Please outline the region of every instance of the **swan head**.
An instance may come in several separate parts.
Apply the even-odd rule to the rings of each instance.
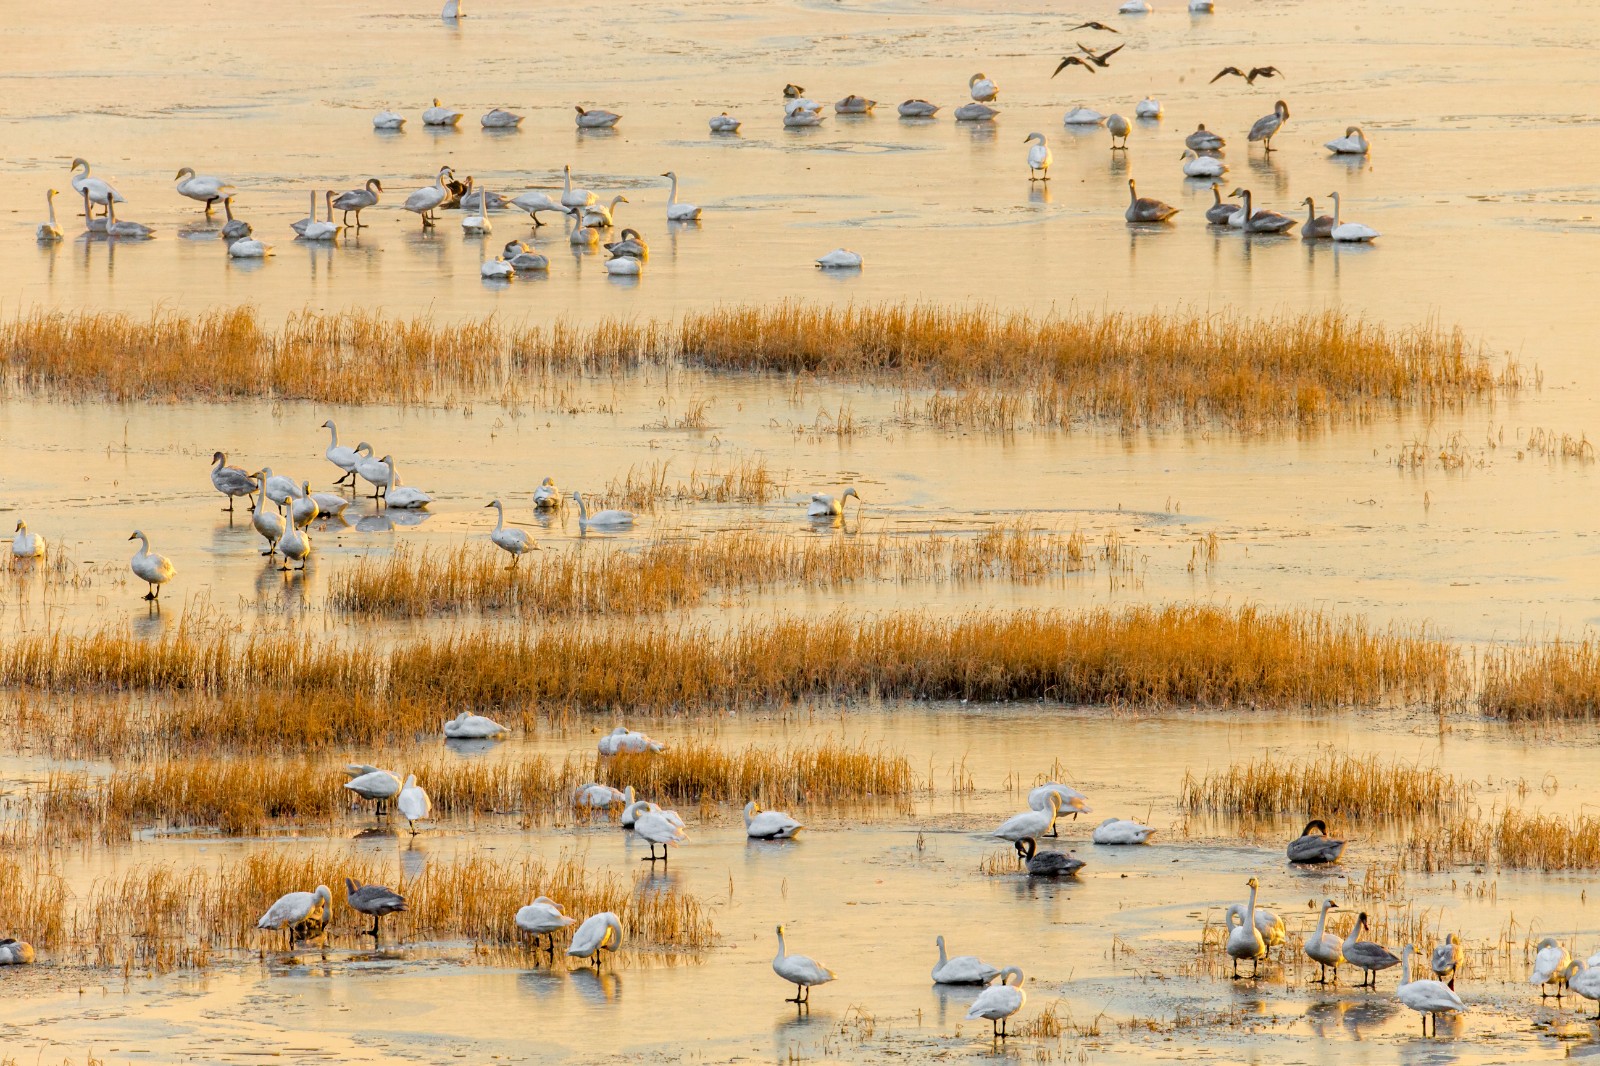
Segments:
[[[667,172],[663,172],[660,176],[666,177],[675,181],[677,177],[674,171],[669,171]]]
[[[854,497],[860,502],[861,498],[854,486],[845,489],[841,495],[841,501],[846,498]]]
[[[805,92],[804,88],[792,83],[788,83],[784,88],[783,93],[784,98],[796,98],[803,95]]]
[[[437,108],[441,106],[441,102],[440,98],[435,97],[432,102],[432,106]]]
[[[1335,191],[1328,194],[1331,199],[1337,204],[1339,203],[1340,195],[1337,191]]]
[[[324,428],[335,429],[335,423],[330,419],[321,424],[320,428]]]
[[[1286,119],[1290,117],[1288,105],[1282,99],[1275,102],[1275,113],[1279,115],[1281,119]]]
[[[1036,140],[1041,144],[1045,143],[1045,138],[1043,134],[1039,132],[1032,132],[1025,138],[1024,143],[1028,143]]]
[[[135,530],[128,539],[129,541],[137,539],[141,540],[145,540],[145,534],[140,530]]]
[[[1356,924],[1357,929],[1369,927],[1369,920],[1366,912],[1359,912]],[[1552,938],[1547,938],[1547,942],[1553,945],[1557,942]],[[1541,942],[1541,947],[1544,945]]]
[[[226,464],[226,454],[220,451],[215,451],[212,461],[213,464]]]
[[[547,476],[541,483],[542,486],[554,487],[555,483],[553,477]]]
[[[1548,947],[1559,947],[1559,941],[1553,937],[1544,937],[1536,946],[1536,951],[1544,949]]]
[[[175,181],[183,179],[185,176],[192,177],[197,176],[193,168],[185,166],[179,170],[175,176]]]
[[[24,520],[19,520],[15,527],[15,531],[20,532],[26,530],[26,525]]]
[[[86,176],[89,172],[90,166],[88,162],[81,157],[75,157],[70,166],[70,171],[75,171],[82,166]]]
[[[498,508],[502,507],[502,502],[498,499],[496,499],[485,505],[486,508]]]
[[[1302,835],[1309,834],[1313,828],[1323,835],[1327,835],[1328,830],[1325,822],[1321,819],[1313,819],[1306,824]],[[1313,203],[1309,196],[1304,202],[1309,205]]]
[[[379,179],[375,177],[367,179],[366,187],[370,189],[374,189],[379,192],[383,192],[383,188]]]
[[[1253,889],[1259,889],[1258,879],[1255,877],[1251,877],[1247,882],[1247,886]]]
[[[969,87],[986,78],[986,75],[982,72],[977,72],[969,78]]]
[[[1338,905],[1330,899],[1325,899],[1322,906],[1322,910],[1325,912],[1331,909],[1338,909]]]

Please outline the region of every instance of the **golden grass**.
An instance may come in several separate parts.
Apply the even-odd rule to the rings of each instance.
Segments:
[[[925,417],[935,425],[1011,429],[1025,405],[1034,424],[1060,426],[1079,419],[1105,419],[1125,425],[1218,422],[1248,428],[1285,424],[1314,425],[1391,408],[1453,405],[1522,386],[1522,371],[1510,362],[1497,371],[1460,333],[1431,325],[1396,331],[1333,312],[1260,318],[1186,311],[1132,314],[1079,311],[1044,316],[910,304],[833,308],[792,301],[688,313],[678,322],[607,320],[583,329],[567,323],[509,328],[493,319],[454,324],[389,319],[367,312],[292,315],[278,328],[269,327],[250,309],[216,310],[191,317],[161,311],[145,319],[113,313],[27,313],[0,326],[0,342],[13,392],[133,400],[204,399],[268,396],[346,403],[415,403],[458,391],[487,396],[549,373],[618,372],[644,365],[683,363],[713,370],[795,374],[950,391],[927,399]],[[677,419],[690,429],[704,421],[704,410]]]
[[[643,467],[631,467],[621,479],[614,479],[590,501],[591,508],[617,508],[638,511],[652,511],[667,503],[697,502],[765,504],[784,496],[788,486],[773,476],[763,459],[746,457],[724,469],[700,470],[698,466],[692,468],[687,481],[669,479],[670,461],[655,462]]]
[[[1528,642],[1519,645],[1492,649],[1484,658],[1482,690],[1478,701],[1485,714],[1512,720],[1589,719],[1600,713],[1600,639],[1590,636],[1578,641],[1558,639],[1540,643]]]
[[[739,751],[727,751],[707,743],[677,744],[662,753],[642,754],[625,753],[611,758],[595,758],[594,779],[631,783],[642,797],[664,796],[678,802],[700,801],[744,802],[753,799],[765,806],[877,798],[896,799],[909,795],[918,784],[905,755],[847,746],[831,740],[814,745],[773,751],[751,745]]]
[[[692,538],[659,537],[640,549],[599,545],[587,550],[542,553],[509,570],[500,550],[481,544],[415,552],[405,545],[392,552],[368,555],[330,577],[329,604],[338,611],[403,617],[462,611],[503,611],[531,616],[658,613],[701,605],[714,594],[798,586],[829,589],[867,580],[922,581],[1037,580],[1090,566],[1082,533],[1034,532],[1025,519],[992,526],[972,537],[872,535],[822,539],[737,531]]]
[[[1384,629],[1318,611],[1202,606],[1140,606],[1079,611],[977,611],[947,619],[916,612],[765,620],[734,629],[688,623],[621,628],[463,629],[380,648],[372,642],[314,641],[292,630],[241,633],[185,623],[156,640],[138,640],[119,627],[82,634],[24,634],[0,645],[0,685],[48,690],[58,699],[75,690],[180,691],[234,697],[271,690],[294,694],[266,724],[301,715],[300,696],[323,695],[430,705],[436,722],[453,706],[550,715],[571,711],[702,711],[838,698],[1025,699],[1151,707],[1188,705],[1312,708],[1448,699],[1459,693],[1459,653],[1422,631],[1398,625]],[[288,727],[289,736],[311,733],[316,723]]]
[[[1258,760],[1197,776],[1187,770],[1180,786],[1180,803],[1192,811],[1205,810],[1251,816],[1286,814],[1298,817],[1346,818],[1353,821],[1391,818],[1442,817],[1462,808],[1472,797],[1473,789],[1441,769],[1374,754],[1359,757],[1328,749],[1309,756],[1285,759],[1265,754]]]

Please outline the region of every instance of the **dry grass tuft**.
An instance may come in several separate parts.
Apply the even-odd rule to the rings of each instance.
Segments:
[[[1187,770],[1180,786],[1180,803],[1192,811],[1210,810],[1238,815],[1257,816],[1287,814],[1305,818],[1340,816],[1351,819],[1442,817],[1459,810],[1470,800],[1474,790],[1437,767],[1422,766],[1376,755],[1357,757],[1329,749],[1305,758],[1278,759],[1267,753],[1259,760],[1196,777]]]
[[[1579,641],[1556,639],[1542,643],[1527,642],[1518,646],[1493,648],[1485,657],[1480,705],[1485,714],[1513,720],[1590,719],[1600,713],[1600,641],[1591,636]]]
[[[774,751],[751,746],[733,753],[704,743],[679,744],[657,754],[625,754],[595,760],[594,779],[632,783],[641,797],[665,796],[676,802],[720,801],[742,803],[753,798],[765,806],[854,800],[866,798],[903,798],[918,786],[906,756],[869,750],[828,740],[813,746]]]

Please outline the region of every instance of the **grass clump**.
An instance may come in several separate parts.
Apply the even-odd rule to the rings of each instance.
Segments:
[[[1472,788],[1437,767],[1422,766],[1377,755],[1358,757],[1328,749],[1309,757],[1281,759],[1266,753],[1258,760],[1197,776],[1187,770],[1180,786],[1180,803],[1191,811],[1212,811],[1249,816],[1291,815],[1305,818],[1337,815],[1352,819],[1383,819],[1445,816],[1464,807],[1473,794]]]
[[[1494,649],[1485,657],[1480,705],[1485,714],[1510,720],[1589,719],[1600,715],[1600,641],[1592,636],[1576,641],[1559,639]]]

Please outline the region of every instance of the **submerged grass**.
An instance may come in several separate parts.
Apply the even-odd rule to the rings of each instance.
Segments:
[[[736,629],[682,622],[656,626],[465,629],[381,647],[373,642],[315,641],[289,629],[243,633],[226,626],[182,625],[157,640],[140,640],[121,628],[22,635],[0,644],[0,684],[53,692],[124,690],[237,697],[273,691],[258,707],[278,709],[267,723],[274,734],[314,696],[358,698],[424,707],[435,722],[455,706],[549,715],[568,711],[699,712],[818,699],[903,698],[1049,701],[1155,707],[1186,705],[1319,708],[1401,701],[1438,702],[1460,694],[1459,652],[1421,630],[1398,625],[1383,629],[1318,611],[1168,605],[1080,611],[980,611],[945,619],[916,612],[761,620]],[[289,722],[288,736],[312,734],[321,724]]]
[[[1003,429],[1013,426],[1025,408],[1036,425],[1065,425],[1076,419],[1105,419],[1125,425],[1220,422],[1245,428],[1290,424],[1313,425],[1391,408],[1452,405],[1521,386],[1521,370],[1511,362],[1498,370],[1460,333],[1430,325],[1397,331],[1334,312],[1260,318],[1189,311],[1132,314],[1077,311],[1044,316],[907,304],[833,308],[791,302],[686,313],[678,323],[608,319],[597,324],[506,327],[494,319],[452,324],[385,318],[369,312],[292,314],[281,327],[267,326],[252,309],[225,309],[195,315],[31,312],[0,326],[12,391],[122,400],[213,399],[268,396],[346,403],[416,403],[458,392],[493,394],[539,374],[624,371],[644,365],[687,364],[714,370],[814,375],[831,379],[955,391],[929,399],[924,416],[934,424]]]

